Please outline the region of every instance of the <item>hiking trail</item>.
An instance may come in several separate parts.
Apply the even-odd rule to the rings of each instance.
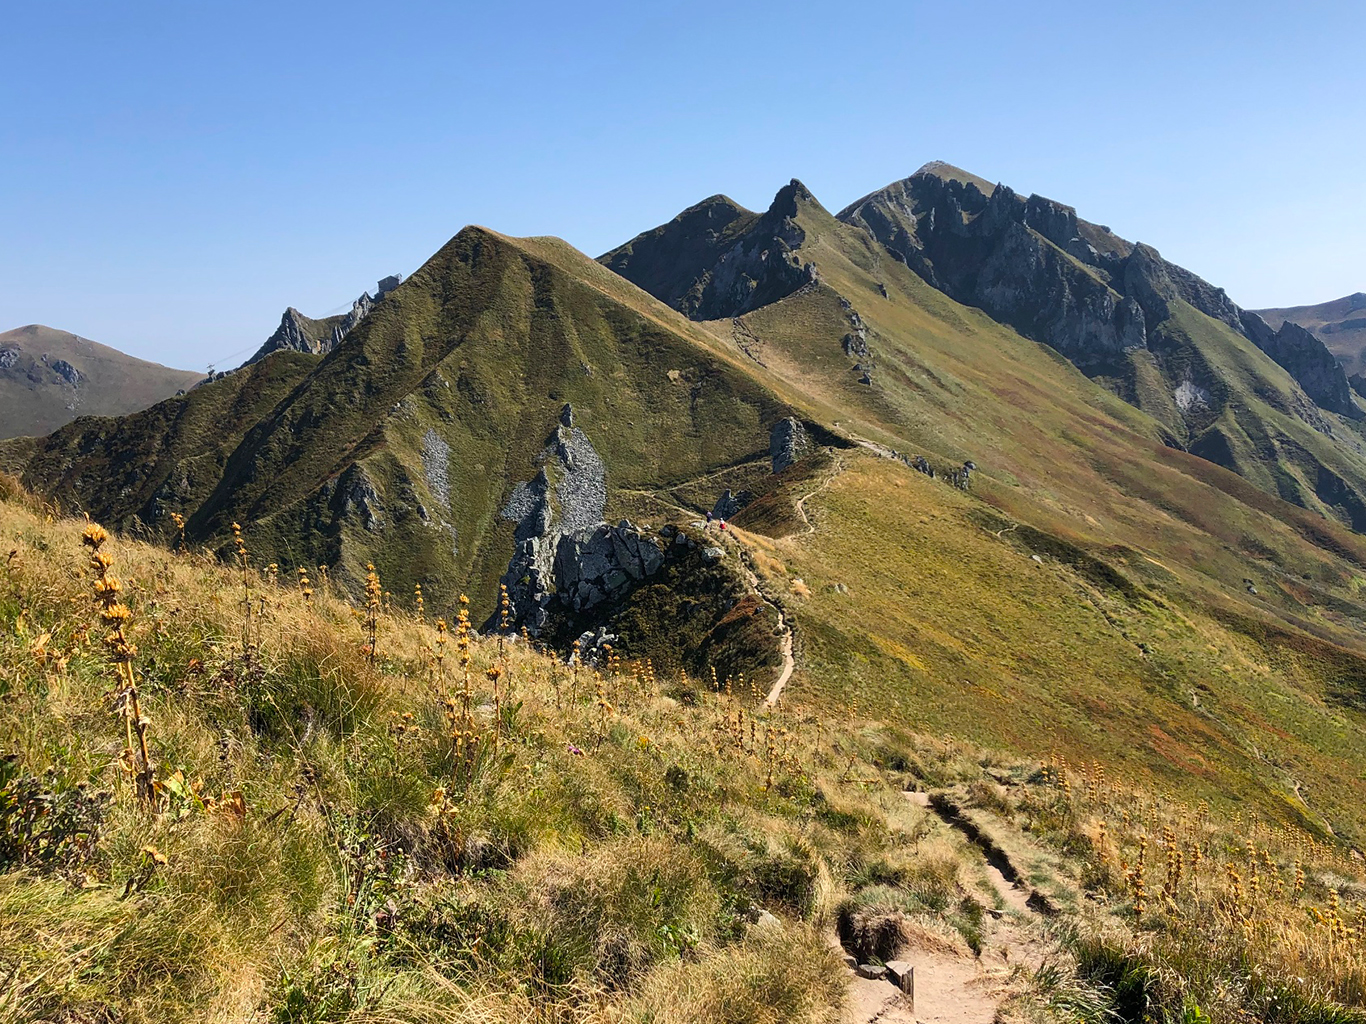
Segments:
[[[1010,881],[992,857],[980,849],[978,837],[968,834],[971,846],[982,854],[981,866],[1006,909],[992,914],[994,922],[984,935],[980,957],[959,954],[946,945],[923,939],[902,949],[896,958],[914,966],[914,1002],[889,981],[863,978],[852,969],[842,1024],[991,1024],[996,1018],[1016,965],[1037,968],[1050,948],[1037,926],[1040,915],[1024,890]],[[931,805],[928,793],[906,792],[905,797],[916,805],[935,812],[946,826],[967,834],[960,820]],[[833,931],[828,940],[843,951]]]

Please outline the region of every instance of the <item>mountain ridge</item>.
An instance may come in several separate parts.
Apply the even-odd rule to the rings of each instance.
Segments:
[[[1366,379],[1361,376],[1366,370],[1366,292],[1357,292],[1323,303],[1281,308],[1271,308],[1253,311],[1274,328],[1279,328],[1288,322],[1306,330],[1320,340],[1342,366],[1349,379],[1356,377],[1353,387],[1359,395],[1366,386]]]
[[[888,257],[905,265],[929,285],[1064,355],[1079,369],[1162,423],[1162,439],[1226,466],[1296,504],[1328,511],[1358,528],[1366,525],[1366,465],[1361,458],[1361,432],[1345,424],[1363,419],[1343,372],[1320,342],[1293,324],[1274,330],[1193,273],[1165,261],[1153,247],[1119,238],[1106,227],[1079,219],[1072,208],[1036,195],[1024,199],[1002,184],[983,191],[980,178],[941,162],[932,162],[913,175],[858,199],[832,218],[813,198],[807,204],[811,229],[799,226],[800,214],[782,231],[778,199],[767,214],[744,216],[709,248],[676,244],[683,225],[677,218],[603,255],[600,260],[696,319],[751,316],[762,306],[812,285],[822,266],[805,236],[838,233],[835,222],[856,231],[841,243],[871,272]],[[852,319],[840,330],[859,382],[871,388],[877,377],[863,328]],[[679,253],[668,279],[639,273],[634,257],[640,249]],[[719,276],[742,283],[723,294],[711,286]],[[711,295],[710,305],[679,296]],[[1187,308],[1203,320],[1198,325],[1177,307]],[[790,272],[799,264],[806,270],[800,280]]]
[[[29,324],[0,334],[0,438],[45,435],[84,414],[117,415],[134,412],[196,384],[204,374],[175,369],[127,355],[119,350],[45,325]]]

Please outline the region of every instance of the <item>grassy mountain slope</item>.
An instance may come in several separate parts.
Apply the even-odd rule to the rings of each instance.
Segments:
[[[111,348],[41,325],[31,325],[0,333],[0,438],[45,435],[81,415],[114,416],[135,412],[194,385],[204,377],[201,373],[173,369],[135,358]]]
[[[466,229],[379,304],[338,348],[241,422],[225,421],[219,435],[227,458],[214,460],[212,485],[153,495],[160,480],[129,489],[119,474],[144,472],[133,460],[99,461],[87,453],[110,429],[85,420],[33,450],[25,479],[48,494],[76,495],[100,518],[123,526],[134,516],[165,534],[171,510],[187,516],[189,540],[222,543],[233,520],[242,522],[254,544],[272,551],[282,564],[332,564],[343,579],[359,582],[371,560],[388,576],[421,582],[431,602],[444,607],[464,588],[488,608],[509,555],[512,525],[498,516],[514,483],[531,479],[565,402],[609,468],[611,489],[626,489],[691,477],[753,458],[767,449],[769,427],[790,410],[739,368],[740,360],[702,331],[563,244],[547,240],[512,240],[482,229]],[[165,416],[121,425],[122,445],[164,447]],[[255,375],[255,364],[218,385],[231,389]],[[259,365],[304,366],[305,355]]]
[[[31,484],[63,508],[86,510],[124,529],[158,527],[168,538],[169,512],[192,508],[206,497],[218,483],[227,460],[244,432],[266,415],[316,366],[318,358],[300,353],[278,353],[260,362],[125,417],[84,417],[41,439],[21,438],[0,445],[0,456],[9,468],[26,474]]]
[[[1307,329],[1323,342],[1343,366],[1349,375],[1366,373],[1366,309],[1366,293],[1358,292],[1333,301],[1311,305],[1255,311],[1273,328],[1278,328],[1287,320]]]
[[[1056,354],[951,301],[812,202],[796,220],[805,236],[797,255],[819,267],[819,284],[735,319],[708,324],[788,384],[790,400],[847,435],[869,439],[901,453],[925,453],[941,470],[971,458],[978,466],[971,499],[888,458],[843,454],[843,471],[790,486],[787,501],[803,497],[814,532],[789,515],[776,530],[767,525],[768,499],[737,515],[734,523],[773,533],[771,587],[790,604],[803,646],[794,693],[813,686],[831,706],[857,697],[888,717],[1037,753],[1058,747],[1125,764],[1203,797],[1248,801],[1263,811],[1316,821],[1325,814],[1338,830],[1359,836],[1362,823],[1352,795],[1362,770],[1360,686],[1365,611],[1360,592],[1366,543],[1331,520],[1277,499],[1274,481],[1247,479],[1162,443],[1163,425],[1089,380]],[[1290,380],[1256,348],[1195,310],[1178,308],[1174,318],[1232,381],[1250,364],[1260,380]],[[1239,398],[1275,427],[1278,445],[1323,443],[1322,460],[1337,453],[1301,422],[1276,411],[1276,394],[1246,389]],[[840,345],[853,309],[866,327],[869,356],[851,358]],[[1298,468],[1291,479],[1312,494],[1315,477]],[[854,362],[871,366],[872,385],[859,384]]]
[[[837,955],[916,964],[918,1013],[974,1011],[980,1018],[1075,1022],[1079,1012],[1128,1024],[1187,1016],[1197,1004],[1212,1018],[1361,1022],[1363,872],[1342,847],[1254,812],[1175,799],[1112,738],[1121,761],[1088,764],[1086,711],[1115,722],[1139,691],[1114,685],[1102,698],[1068,694],[1074,727],[1056,735],[1066,754],[1039,763],[930,736],[976,700],[1021,741],[1071,680],[1023,700],[972,674],[961,696],[936,691],[885,701],[915,655],[886,646],[924,595],[906,591],[948,586],[965,561],[998,567],[1005,600],[978,585],[971,600],[1015,614],[1069,604],[1074,582],[969,528],[972,499],[863,455],[821,493],[816,530],[796,553],[805,566],[834,566],[875,620],[864,662],[843,656],[852,685],[814,715],[788,702],[770,710],[742,688],[720,693],[641,663],[591,674],[502,638],[443,634],[420,617],[374,609],[372,647],[360,612],[321,583],[307,594],[247,557],[241,569],[117,537],[99,547],[119,585],[150,766],[150,797],[138,797],[139,741],[125,752],[127,684],[102,637],[83,519],[55,519],[6,479],[0,481],[0,530],[10,548],[0,606],[0,1006],[6,1020],[362,1022],[816,1024],[911,1021],[893,985],[854,978]],[[824,528],[835,520],[897,530],[905,516],[934,517],[917,579],[878,564],[883,594],[863,590],[870,552]],[[947,637],[964,665],[994,640],[960,625],[912,643],[929,668]],[[1218,735],[1221,706],[1163,726]],[[1157,752],[1222,771],[1164,731]],[[879,722],[868,713],[918,720],[919,732]],[[1057,653],[1028,645],[1012,666]],[[1083,624],[1075,649],[1104,637]],[[813,660],[827,657],[827,637],[812,637]],[[847,611],[819,618],[851,625]]]
[[[514,483],[532,478],[564,402],[608,466],[608,513],[687,523],[726,489],[753,485],[762,497],[734,521],[752,528],[758,574],[771,607],[785,606],[798,628],[793,696],[833,712],[851,691],[898,723],[929,719],[942,728],[1038,755],[1060,743],[1205,794],[1218,789],[1280,817],[1357,836],[1363,825],[1340,780],[1360,774],[1359,750],[1336,731],[1359,711],[1366,542],[1323,516],[1276,498],[1278,482],[1244,477],[1164,444],[1165,424],[1093,382],[1055,352],[944,296],[857,227],[840,222],[795,184],[768,221],[791,238],[785,265],[816,268],[796,292],[729,319],[694,323],[561,242],[467,229],[377,307],[339,349],[313,366],[215,459],[216,480],[185,498],[191,539],[222,540],[234,519],[245,524],[250,544],[286,569],[327,561],[347,583],[371,560],[402,596],[420,582],[431,607],[447,608],[455,588],[469,588],[482,621],[511,551],[512,524],[499,516]],[[1338,456],[1281,408],[1296,393],[1287,376],[1247,340],[1177,302],[1170,324],[1230,382],[1228,434],[1234,459],[1259,440],[1249,422],[1285,452],[1298,443],[1311,455],[1282,481],[1329,505],[1316,467]],[[122,521],[147,504],[146,494],[93,463],[82,478],[82,427],[73,427],[62,451],[28,452],[26,480],[50,492],[42,466],[63,465],[65,485],[92,494]],[[844,442],[772,479],[763,467],[770,426],[792,413]],[[1250,754],[1243,724],[1272,720],[1247,688],[1275,688],[1289,703],[1280,750]],[[913,472],[903,461],[855,453],[865,443],[884,453],[925,454],[940,470],[976,462],[972,498]],[[667,636],[678,595],[654,593],[655,629]],[[1024,716],[981,712],[983,693],[1028,708]],[[784,546],[783,572],[762,563],[764,532]],[[924,546],[936,587],[915,590]],[[1196,699],[1224,724],[1205,722]]]
[[[83,421],[0,449],[25,482],[114,524],[171,540],[170,511],[188,515],[187,547],[226,544],[232,522],[244,523],[249,566],[239,576],[189,556],[122,542],[157,759],[201,789],[165,789],[155,816],[132,801],[131,781],[117,774],[122,724],[98,707],[100,654],[70,617],[82,587],[54,551],[75,546],[77,526],[0,508],[16,561],[0,608],[4,738],[35,773],[60,764],[60,789],[120,777],[127,787],[102,841],[103,860],[74,844],[72,869],[108,887],[87,891],[25,861],[23,874],[0,876],[0,946],[31,1017],[104,1001],[158,1020],[198,1014],[276,1019],[832,1020],[836,988],[820,950],[835,922],[932,933],[964,959],[992,930],[977,886],[953,856],[929,857],[921,845],[936,826],[895,792],[972,781],[977,802],[1018,813],[1072,865],[1056,882],[1098,946],[1073,950],[1065,973],[1091,1000],[1137,1023],[1115,977],[1155,979],[1133,998],[1183,1016],[1194,1003],[1249,1014],[1321,1021],[1315,999],[1361,1002],[1360,972],[1304,939],[1292,958],[1257,944],[1304,918],[1303,892],[1245,913],[1246,889],[1209,889],[1234,870],[1272,870],[1234,841],[1273,835],[1287,889],[1296,863],[1316,865],[1309,887],[1346,902],[1347,920],[1364,917],[1349,851],[1366,837],[1366,539],[1343,524],[1353,520],[1356,426],[1305,407],[1303,390],[1261,348],[1178,297],[1134,361],[1135,390],[1128,402],[1058,352],[953,299],[795,183],[760,217],[740,213],[687,249],[671,276],[662,255],[673,229],[631,246],[694,315],[734,302],[734,315],[695,321],[558,240],[463,230],[325,357],[280,353],[135,417]],[[471,595],[476,622],[493,610],[515,526],[501,515],[519,483],[534,479],[567,429],[564,405],[607,469],[605,514],[646,518],[689,552],[643,588],[618,621],[630,629],[620,648],[651,656],[623,673],[570,668],[514,641],[474,640],[468,714],[454,654],[428,625],[386,610],[421,584],[428,613]],[[1204,857],[1199,924],[1219,928],[1217,949],[1174,910],[1196,894],[1155,901],[1149,918],[1132,880],[1140,831],[1198,821]],[[713,692],[703,662],[688,679],[668,659],[669,641],[692,631],[699,577],[761,659]],[[368,610],[380,640],[372,647],[343,592],[371,561],[395,597]],[[813,450],[776,476],[767,470],[771,427],[793,416],[806,424]],[[280,577],[324,563],[334,569],[311,603],[251,566],[274,563]],[[723,489],[753,491],[730,531],[693,526]],[[1088,765],[1085,797],[1033,767],[1055,755]],[[1205,422],[1178,407],[1171,379],[1189,379],[1207,393]],[[795,670],[772,710],[762,697],[792,642]],[[1177,425],[1210,442],[1210,459],[1168,444]],[[774,945],[751,928],[761,907],[779,919]],[[1161,819],[1136,794],[1164,794],[1181,802]],[[948,486],[946,473],[973,461],[969,490]],[[939,473],[916,473],[906,457],[922,454]]]

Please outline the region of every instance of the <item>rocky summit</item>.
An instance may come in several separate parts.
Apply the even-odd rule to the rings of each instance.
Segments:
[[[374,298],[366,291],[354,301],[349,312],[316,320],[306,317],[293,307],[287,308],[278,327],[246,363],[251,364],[276,351],[289,351],[313,354],[325,354],[337,346],[360,322],[386,294],[396,288],[402,279],[401,275],[391,275],[379,280]]]

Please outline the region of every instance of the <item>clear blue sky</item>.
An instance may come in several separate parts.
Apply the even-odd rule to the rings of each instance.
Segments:
[[[718,191],[759,209],[794,175],[833,210],[935,158],[1061,201],[1220,284],[1243,306],[1313,303],[1366,288],[1365,3],[1106,3],[840,2],[421,3],[10,0],[0,12],[0,329],[40,321],[175,366],[234,365],[271,332],[287,304],[314,316],[336,311],[385,273],[413,270],[467,222],[513,234],[558,234],[593,256]]]

